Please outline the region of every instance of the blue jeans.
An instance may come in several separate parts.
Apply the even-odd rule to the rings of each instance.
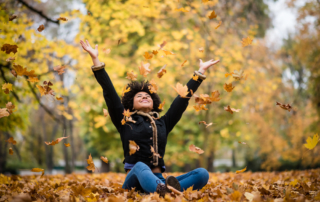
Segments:
[[[159,181],[165,184],[165,179],[162,175],[162,173],[153,173],[150,168],[150,167],[145,164],[141,162],[137,162],[134,166],[129,172],[126,177],[125,181],[122,187],[124,189],[131,189],[137,187],[134,189],[142,192],[151,193],[156,192],[156,188]],[[176,177],[180,183],[181,187],[181,191],[185,190],[193,185],[193,190],[199,190],[207,184],[209,177],[208,171],[203,168],[198,168],[181,176]]]

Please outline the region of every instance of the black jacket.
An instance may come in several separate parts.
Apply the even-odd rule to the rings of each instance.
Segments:
[[[136,121],[136,123],[128,122],[124,125],[120,124],[123,117],[124,108],[118,95],[115,90],[113,84],[104,68],[99,70],[93,71],[94,75],[101,86],[103,90],[103,95],[107,105],[109,114],[113,123],[120,134],[125,158],[123,162],[134,164],[140,161],[145,163],[151,168],[153,168],[153,155],[149,147],[153,145],[153,139],[152,141],[153,134],[151,124],[147,117],[135,114],[132,115],[132,119]],[[164,164],[163,158],[165,153],[165,149],[167,141],[167,136],[180,119],[183,113],[187,108],[190,98],[182,98],[178,95],[175,99],[166,113],[166,114],[159,119],[155,120],[157,126],[158,148],[158,152],[162,158],[159,158],[158,166],[161,167],[162,172],[164,172],[163,168]],[[198,81],[191,79],[187,84],[190,93],[191,88],[194,93],[202,82],[202,81],[199,77]],[[129,140],[133,140],[139,145],[140,149],[134,155],[129,155]],[[186,96],[191,98],[191,93]]]

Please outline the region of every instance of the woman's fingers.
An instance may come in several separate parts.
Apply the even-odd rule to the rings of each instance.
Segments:
[[[88,47],[91,47],[90,42],[89,44],[88,40],[86,40]]]
[[[221,60],[215,60],[217,61],[213,61],[212,64],[212,65],[216,64]]]

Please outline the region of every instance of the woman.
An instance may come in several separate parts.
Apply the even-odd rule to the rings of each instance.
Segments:
[[[150,84],[147,82],[144,83],[134,82],[129,83],[130,91],[124,94],[121,101],[115,90],[113,85],[107,73],[104,68],[105,64],[100,62],[98,58],[98,45],[93,49],[87,40],[85,42],[81,40],[80,43],[85,51],[89,53],[93,62],[92,70],[98,82],[103,89],[103,93],[111,119],[120,134],[122,142],[125,158],[123,163],[127,174],[123,187],[125,189],[131,189],[135,187],[136,189],[147,193],[151,193],[156,191],[162,196],[169,191],[168,187],[174,191],[182,191],[192,186],[194,190],[198,190],[207,184],[209,177],[208,171],[203,168],[199,168],[178,177],[168,176],[165,180],[161,173],[165,171],[165,166],[163,158],[165,153],[165,148],[167,141],[167,136],[180,119],[188,104],[191,94],[187,94],[187,98],[182,98],[178,95],[173,102],[165,115],[160,118],[158,112],[162,111],[159,107],[161,102],[159,96],[155,93],[151,93],[149,89]],[[201,83],[206,77],[204,74],[209,67],[219,62],[219,60],[215,61],[211,60],[203,63],[200,59],[200,66],[199,70],[193,73],[198,76],[198,81],[191,79],[187,84],[189,92],[191,89],[194,93]],[[129,140],[136,142],[140,149],[130,156]],[[127,121],[126,124],[122,124],[124,110],[131,110],[131,120]],[[154,152],[150,151],[153,146]]]

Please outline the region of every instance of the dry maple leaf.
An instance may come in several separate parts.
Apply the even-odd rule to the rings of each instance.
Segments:
[[[163,158],[159,155],[161,154],[156,153],[153,147],[150,145],[151,149],[150,149],[154,156],[156,156],[160,158]]]
[[[13,137],[11,137],[7,140],[5,141],[14,145],[16,145],[17,142],[15,141]]]
[[[126,78],[130,80],[135,81],[137,80],[137,74],[134,73],[134,71],[130,71],[132,72],[127,72],[127,77]]]
[[[210,19],[216,18],[217,16],[215,12],[216,11],[212,11],[208,17]]]
[[[132,113],[131,113],[129,109],[125,110],[124,108],[124,112],[122,114],[126,117],[130,117]]]
[[[177,8],[173,11],[182,12],[189,12],[184,8],[183,7],[178,9]]]
[[[104,117],[107,117],[109,114],[107,109],[103,109]]]
[[[199,154],[205,153],[204,152],[204,151],[198,147],[196,147],[196,146],[192,144],[192,145],[189,146],[189,150],[193,152],[195,152]]]
[[[58,138],[55,140],[51,142],[45,142],[46,145],[52,145],[52,146],[57,144],[64,139],[69,138],[67,137],[69,136],[65,137]]]
[[[317,134],[315,134],[312,139],[309,137],[308,137],[306,141],[307,143],[303,145],[308,149],[311,150],[316,146],[319,141],[319,135]]]
[[[164,50],[163,51],[167,57],[167,55],[174,55],[176,54],[170,51]]]
[[[63,98],[61,97],[56,97],[57,100],[62,101],[63,101]]]
[[[108,163],[108,161],[107,157],[105,157],[101,156],[100,158],[103,162]]]
[[[18,46],[16,45],[5,44],[1,47],[1,51],[3,51],[7,53],[5,54],[10,54],[12,52],[15,54],[17,51]]]
[[[124,125],[126,122],[124,118],[121,120],[121,124]]]
[[[237,170],[236,173],[236,174],[240,173],[244,173],[242,172],[246,171],[246,166],[245,168],[241,170]]]
[[[37,29],[40,33],[41,32],[45,29],[44,25],[40,25]]]
[[[183,86],[182,84],[178,83],[176,84],[176,88],[172,86],[176,92],[181,96],[179,97],[185,98],[186,98],[186,97],[188,94],[188,89],[187,85],[185,85]]]
[[[216,91],[211,92],[211,97],[209,97],[209,98],[211,102],[216,102],[220,101],[221,98],[219,98],[220,94],[218,90],[214,90]]]
[[[231,113],[232,115],[233,113],[234,112],[238,112],[241,110],[239,109],[230,108],[229,104],[227,107],[224,107],[224,110]]]
[[[239,71],[235,70],[234,71],[232,75],[235,80],[239,80],[244,79],[246,80],[248,75],[243,75],[244,71],[242,70]]]
[[[42,172],[41,177],[44,175],[44,169],[38,168],[32,168],[31,171],[34,172]]]
[[[217,29],[221,26],[222,22],[223,21],[219,21],[219,24],[214,28]]]
[[[0,108],[0,118],[9,116],[10,114],[7,110],[7,108]]]
[[[13,151],[11,147],[9,149],[9,154],[12,155],[13,155],[14,152]]]
[[[158,78],[161,78],[164,74],[165,72],[166,74],[166,69],[164,68],[168,65],[165,64],[159,71],[157,74]]]
[[[4,83],[2,86],[2,90],[3,89],[5,94],[9,94],[10,91],[12,91],[12,84],[8,83]]]
[[[286,104],[282,104],[278,102],[276,102],[276,105],[279,105],[282,109],[287,110],[290,112],[290,111],[292,108],[293,107],[289,104],[284,105]]]
[[[211,124],[212,126],[212,122],[208,124],[204,121],[200,121],[199,124],[199,126],[202,122],[206,127],[206,128],[210,126]]]
[[[34,77],[38,76],[34,73],[34,70],[28,71],[27,70],[26,66],[24,69],[23,67],[19,65],[13,64],[13,68],[17,75],[22,76],[24,75],[30,77]]]
[[[16,60],[15,59],[15,57],[9,57],[9,58],[5,60],[8,62]]]
[[[192,106],[194,107],[196,111],[204,110],[208,110],[209,109],[204,107],[207,105],[203,104],[201,105]]]
[[[157,85],[156,84],[154,81],[154,79],[153,79],[149,82],[150,86],[149,84],[148,88],[151,94],[154,93],[156,93],[158,89]]]
[[[228,92],[232,92],[232,90],[236,87],[232,85],[232,83],[227,84],[226,82],[223,87],[224,87],[224,91],[225,90]]]
[[[249,36],[247,38],[243,38],[241,42],[242,43],[242,47],[248,46],[252,44],[253,39]]]
[[[143,64],[143,62],[141,62],[141,66],[139,66],[139,70],[141,75],[145,77],[152,71],[149,69],[150,65],[150,63]]]
[[[13,69],[10,70],[10,71],[13,76],[17,77],[17,74],[15,70]]]
[[[158,51],[159,50],[160,50],[165,46],[167,42],[165,41],[163,41],[162,44],[158,45],[159,47]]]
[[[30,78],[26,79],[32,83],[39,82],[39,79],[36,77],[28,77]]]
[[[69,147],[70,145],[70,143],[64,143],[65,147]]]
[[[9,17],[9,21],[11,21],[15,19],[16,17],[17,19],[17,15],[13,15]]]
[[[185,60],[181,65],[182,68],[188,60]]]
[[[198,49],[200,53],[201,52],[204,52],[204,48],[202,47]]]
[[[87,160],[88,165],[89,164],[86,168],[88,169],[86,170],[91,170],[93,173],[95,171],[95,167],[91,154],[90,154]]]
[[[233,72],[229,73],[226,73],[225,75],[226,79],[228,76],[232,76],[233,74]]]
[[[129,150],[130,148],[129,154],[131,155],[135,153],[137,150],[138,152],[140,148],[134,141],[130,140],[129,141]]]
[[[146,60],[148,60],[152,59],[153,55],[148,53],[149,52],[145,52],[145,54],[143,55]]]
[[[12,104],[12,102],[8,102],[6,105],[6,107],[9,113],[11,114],[17,110],[12,111],[14,110],[12,109],[15,109],[15,105]]]
[[[44,86],[38,85],[35,86],[39,89],[41,96],[50,94],[50,95],[54,96],[53,92],[54,94],[54,91],[48,86],[52,86],[53,84],[49,81],[50,82],[45,81],[43,82]]]
[[[59,66],[53,67],[53,70],[58,72],[58,75],[60,75],[64,73],[65,73],[65,71],[66,65],[63,65]]]
[[[192,78],[193,80],[198,81],[199,77],[198,75],[194,75]]]
[[[69,20],[65,17],[60,17],[58,18],[57,19],[57,20],[66,21],[67,21]]]
[[[102,50],[105,54],[109,54],[111,51],[111,49],[109,49],[103,48]]]
[[[161,102],[158,108],[158,109],[163,110],[163,109],[165,102],[165,98],[162,103]]]
[[[158,53],[158,51],[157,50],[153,50],[152,53],[153,55],[157,55]]]

